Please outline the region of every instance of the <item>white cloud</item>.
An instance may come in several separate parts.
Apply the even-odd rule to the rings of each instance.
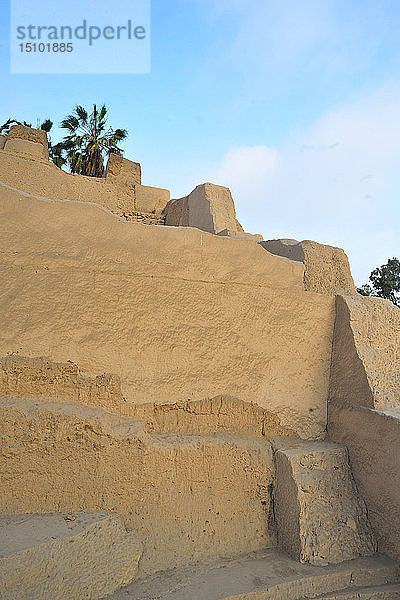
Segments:
[[[248,190],[250,186],[255,189],[274,173],[275,173],[279,166],[280,156],[276,150],[261,145],[252,147],[240,146],[229,149],[214,177],[221,181],[230,179],[232,186],[245,186]]]
[[[216,170],[207,179],[232,188],[239,218],[250,231],[263,233],[265,237],[294,237],[298,239],[310,239],[343,246],[350,256],[355,276],[359,283],[365,281],[373,267],[385,262],[387,258],[400,253],[400,212],[399,205],[400,183],[400,87],[389,86],[365,98],[360,99],[326,115],[304,131],[297,131],[288,138],[280,151],[266,146],[243,146],[230,148]]]

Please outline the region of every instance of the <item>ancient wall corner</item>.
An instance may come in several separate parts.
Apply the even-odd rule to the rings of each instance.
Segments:
[[[165,208],[164,212],[166,225],[182,227],[194,227],[206,232],[224,237],[230,237],[236,239],[250,239],[256,241],[261,241],[263,237],[259,234],[249,234],[244,232],[243,228],[237,219],[233,197],[229,188],[207,182],[198,185],[189,195],[178,199],[172,199]]]
[[[336,312],[333,339],[328,401],[374,408],[374,400],[364,363],[358,351],[354,331],[352,327],[350,308],[345,296],[338,295],[335,302]]]
[[[137,162],[131,161],[116,153],[111,153],[108,159],[105,176],[107,180],[115,185],[120,185],[133,186],[141,183],[141,165]]]
[[[340,248],[322,244],[309,240],[304,240],[300,242],[292,239],[275,239],[261,242],[262,247],[271,253],[297,261],[301,262],[305,265],[304,280],[304,286],[306,291],[311,291],[324,294],[354,294],[356,291],[350,268],[349,262],[344,250]]]
[[[400,309],[390,302],[381,298],[365,297],[358,294],[351,294],[336,297],[336,312],[328,404],[328,433],[331,439],[347,446],[352,469],[357,486],[366,503],[369,515],[378,543],[378,550],[397,560],[400,560],[400,524],[399,517],[400,493],[398,483],[398,470],[400,462],[400,358],[398,352],[400,345]]]
[[[378,410],[385,410],[400,407],[400,358],[397,351],[400,346],[400,309],[391,302],[382,298],[362,296],[358,294],[337,295],[336,302],[336,314],[331,371],[330,398],[359,406],[363,406]]]
[[[12,125],[4,143],[4,150],[7,152],[27,155],[31,158],[48,160],[49,156],[47,135],[45,131],[22,125]]]

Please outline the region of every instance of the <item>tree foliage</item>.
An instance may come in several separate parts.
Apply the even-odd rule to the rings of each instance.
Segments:
[[[127,136],[127,131],[123,129],[114,129],[108,126],[108,110],[104,104],[99,109],[95,103],[91,112],[79,105],[75,107],[74,111],[62,121],[61,128],[67,131],[62,140],[56,144],[52,143],[50,132],[54,124],[49,118],[36,126],[47,133],[49,146],[49,159],[60,168],[66,166],[71,172],[94,177],[102,177],[104,173],[104,160],[112,153],[122,154],[122,150],[119,145]],[[0,128],[0,134],[8,134],[12,125],[16,124],[32,127],[31,123],[18,121],[10,117]]]
[[[392,259],[388,259],[387,263],[373,270],[369,278],[372,285],[365,284],[356,290],[364,296],[378,296],[392,301],[395,305],[400,306],[400,260],[394,256]]]
[[[74,112],[66,117],[60,126],[68,132],[62,142],[66,160],[71,172],[94,177],[102,177],[104,173],[104,158],[112,153],[122,154],[122,150],[119,145],[127,136],[127,131],[123,129],[113,129],[107,125],[108,113],[106,106],[102,105],[99,110],[95,103],[90,113],[82,106],[76,106]]]
[[[363,284],[361,287],[357,288],[358,293],[359,293],[364,296],[369,296],[373,295],[373,291],[372,287],[368,284]]]

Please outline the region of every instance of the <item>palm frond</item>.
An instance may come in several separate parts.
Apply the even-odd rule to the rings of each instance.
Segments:
[[[67,129],[72,132],[74,132],[79,126],[79,121],[76,116],[75,116],[71,114],[66,117],[61,123],[61,128],[66,129]]]
[[[87,122],[88,116],[88,114],[85,108],[79,105],[78,104],[75,108],[75,111],[81,121],[86,122]]]
[[[113,139],[118,142],[119,142],[127,138],[128,134],[127,130],[125,129],[116,129],[114,132]]]
[[[40,129],[46,132],[47,133],[49,133],[53,125],[53,123],[50,119],[46,119],[40,126]]]
[[[105,118],[107,113],[107,109],[105,105],[103,104],[99,112],[99,120],[101,121],[105,120]]]

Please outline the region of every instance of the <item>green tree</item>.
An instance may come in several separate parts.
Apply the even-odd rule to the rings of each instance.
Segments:
[[[386,264],[373,270],[369,278],[375,291],[376,291],[378,296],[391,300],[395,305],[400,305],[400,260],[394,257],[388,260]]]
[[[373,295],[373,291],[370,285],[368,284],[363,284],[361,287],[357,288],[358,293],[359,293],[364,296],[369,296]]]
[[[102,177],[104,173],[104,159],[112,153],[122,154],[122,150],[119,145],[127,136],[127,131],[123,129],[113,129],[107,125],[108,113],[106,106],[102,105],[99,110],[95,103],[90,114],[83,106],[76,106],[74,112],[66,117],[61,123],[61,127],[69,132],[62,140],[62,146],[66,160],[71,172],[94,177]]]
[[[378,296],[392,301],[395,305],[400,306],[400,260],[394,256],[392,259],[388,259],[387,263],[373,270],[369,278],[372,285],[366,284],[356,290],[364,296]]]

